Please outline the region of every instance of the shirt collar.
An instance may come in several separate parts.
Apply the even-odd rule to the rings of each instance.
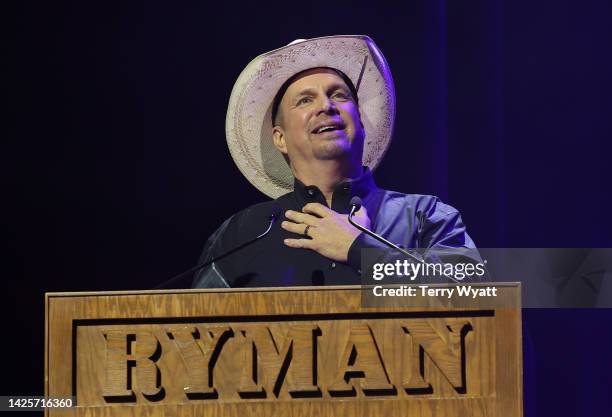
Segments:
[[[363,173],[360,177],[346,180],[338,184],[335,188],[332,197],[332,209],[339,213],[347,214],[349,211],[349,205],[350,199],[354,196],[359,196],[364,202],[369,199],[377,188],[372,175],[371,171],[368,167],[364,167]],[[306,185],[296,178],[294,182],[294,194],[300,207],[302,207],[306,204],[312,202],[318,202],[327,206],[323,193],[314,185]]]

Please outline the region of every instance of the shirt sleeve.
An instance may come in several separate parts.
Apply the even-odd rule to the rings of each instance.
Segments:
[[[459,212],[455,209],[438,201],[439,205],[443,206],[426,219],[421,235],[419,237],[420,247],[426,249],[423,253],[424,259],[429,263],[450,263],[455,264],[459,263],[472,264],[482,263],[482,259],[480,254],[473,241],[467,232]]]
[[[434,197],[423,204],[414,206],[415,210],[408,211],[408,206],[403,214],[413,221],[403,223],[406,229],[404,233],[412,233],[416,235],[414,239],[406,239],[415,242],[416,248],[425,250],[432,255],[425,258],[430,262],[436,262],[444,258],[444,254],[452,256],[460,252],[464,257],[466,253],[477,261],[480,257],[473,241],[469,235],[458,211],[452,207],[443,203],[438,198]],[[352,244],[348,252],[347,262],[353,269],[359,272],[361,268],[361,249],[378,249],[385,250],[392,259],[396,255],[401,256],[401,254],[390,254],[391,249],[383,243],[362,232]],[[408,223],[414,225],[412,228],[408,227]]]
[[[419,223],[418,235],[419,246],[423,248],[449,249],[462,248],[475,249],[475,244],[467,232],[459,212],[455,209],[443,203],[438,200],[426,216],[421,216]]]

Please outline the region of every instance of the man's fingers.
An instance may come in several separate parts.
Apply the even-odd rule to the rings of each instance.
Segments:
[[[300,223],[295,223],[288,221],[284,221],[281,223],[281,227],[286,230],[290,232],[298,234],[303,235],[307,225]],[[310,226],[312,227],[309,227],[309,236],[312,231],[314,227]]]
[[[309,214],[305,213],[301,213],[296,211],[289,210],[285,212],[285,217],[290,220],[296,223],[301,223],[306,225],[315,226],[319,223],[319,218]]]
[[[302,208],[302,212],[312,214],[322,218],[327,216],[332,213],[334,212],[329,208],[320,203],[308,203]]]
[[[314,251],[314,241],[310,239],[284,239],[284,244],[290,247],[294,248],[298,248],[313,249]]]

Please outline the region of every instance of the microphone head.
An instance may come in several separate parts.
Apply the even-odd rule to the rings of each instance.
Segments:
[[[355,212],[359,211],[362,206],[362,199],[358,196],[353,196],[350,201],[349,204],[353,212]],[[353,208],[354,206],[354,210]]]
[[[276,221],[280,216],[281,210],[280,206],[279,206],[275,204],[269,217],[269,220],[273,220]]]

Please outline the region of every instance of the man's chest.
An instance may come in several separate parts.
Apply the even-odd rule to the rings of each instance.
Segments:
[[[346,264],[328,259],[311,250],[291,248],[283,244],[283,239],[290,237],[286,231],[275,229],[267,239],[260,241],[245,249],[243,253],[238,256],[233,257],[231,263],[225,263],[222,268],[231,270],[232,287],[302,286],[321,285],[347,285],[360,283],[360,276],[350,267]]]

